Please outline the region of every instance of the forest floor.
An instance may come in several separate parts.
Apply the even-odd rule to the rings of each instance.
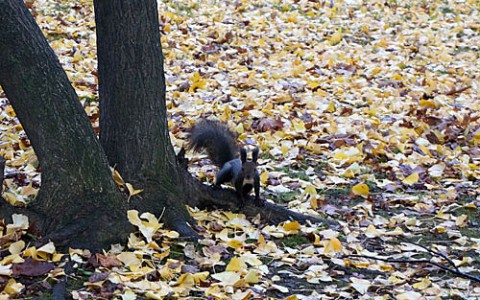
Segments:
[[[480,2],[475,0],[451,1],[279,1],[228,1],[200,0],[196,1],[159,1],[159,11],[165,64],[169,126],[176,151],[185,143],[186,131],[200,116],[226,121],[245,145],[259,145],[262,193],[269,201],[281,203],[296,211],[339,221],[339,228],[327,228],[321,224],[300,225],[295,221],[274,225],[233,212],[191,210],[204,238],[197,245],[180,241],[176,233],[163,228],[157,217],[129,212],[129,219],[140,228],[131,235],[127,248],[117,245],[100,255],[79,249],[59,253],[52,243],[38,249],[12,237],[26,236],[27,220],[19,216],[12,225],[0,224],[0,299],[50,299],[57,282],[67,274],[67,289],[74,299],[152,299],[175,298],[208,299],[480,299],[480,96]],[[95,25],[91,1],[32,0],[26,1],[73,84],[94,128],[98,129],[98,106]],[[38,163],[27,138],[4,94],[0,94],[0,152],[7,160],[4,199],[15,205],[24,205],[34,198],[41,184]],[[215,169],[204,156],[190,153],[193,174],[212,183]]]

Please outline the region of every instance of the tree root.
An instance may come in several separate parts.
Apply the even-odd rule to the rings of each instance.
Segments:
[[[308,221],[314,223],[322,223],[333,227],[337,227],[340,225],[335,221],[294,212],[279,205],[265,201],[263,206],[257,206],[254,202],[254,197],[250,196],[246,199],[246,205],[240,209],[237,193],[232,189],[225,189],[206,185],[191,175],[188,171],[188,159],[185,158],[185,152],[183,148],[177,156],[181,175],[185,184],[185,194],[186,204],[195,207],[203,208],[214,207],[229,210],[236,211],[240,210],[248,216],[253,217],[259,214],[263,218],[270,224],[277,224],[281,222],[295,220],[301,223],[305,223]]]

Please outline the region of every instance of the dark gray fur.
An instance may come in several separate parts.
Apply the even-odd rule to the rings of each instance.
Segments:
[[[217,121],[206,120],[202,120],[192,127],[189,136],[189,147],[198,152],[205,148],[209,157],[220,169],[216,176],[215,186],[219,186],[224,183],[231,182],[234,186],[239,196],[241,208],[245,205],[245,197],[253,188],[255,193],[255,204],[260,205],[263,203],[260,198],[260,182],[259,173],[257,169],[257,160],[259,151],[256,147],[252,152],[252,160],[247,160],[247,152],[245,148],[240,148],[240,158],[238,158],[238,147],[235,141],[235,135],[230,131],[226,125]]]

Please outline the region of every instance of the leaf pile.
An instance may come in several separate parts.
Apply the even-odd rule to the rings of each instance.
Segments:
[[[205,239],[197,246],[177,241],[175,233],[166,231],[151,214],[140,217],[133,212],[128,215],[142,233],[130,236],[129,249],[115,248],[101,256],[74,249],[67,257],[76,264],[76,278],[87,280],[83,287],[74,289],[75,299],[118,296],[124,299],[198,296],[222,299],[307,298],[367,298],[423,299],[429,297],[480,298],[479,269],[480,241],[479,218],[480,138],[479,87],[480,3],[474,0],[456,1],[241,1],[200,1],[160,1],[159,10],[164,53],[171,138],[177,150],[183,145],[187,129],[200,117],[216,118],[226,122],[237,132],[242,143],[260,146],[263,195],[276,202],[286,202],[293,209],[306,213],[327,215],[341,222],[341,229],[328,229],[291,223],[268,226],[259,220],[225,212],[191,211],[204,231]],[[94,128],[98,128],[95,39],[92,2],[88,1],[64,1],[38,0],[30,2],[31,8],[76,89]],[[12,108],[3,96],[0,103],[0,154],[7,158],[6,200],[17,205],[27,203],[40,187],[38,163]],[[64,267],[53,251],[45,252],[15,244],[21,234],[5,239],[16,232],[2,224],[1,249],[10,249],[0,262],[2,296],[25,295],[27,286],[12,277],[13,264],[30,264],[27,259],[52,262],[56,268],[39,267],[50,281],[57,280],[55,270]],[[191,171],[212,181],[215,169],[198,156]]]

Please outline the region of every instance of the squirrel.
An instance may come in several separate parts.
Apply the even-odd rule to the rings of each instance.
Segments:
[[[247,150],[244,148],[239,148],[235,140],[235,136],[226,125],[218,121],[208,120],[201,120],[191,128],[188,138],[190,148],[197,152],[205,149],[209,157],[213,162],[220,169],[217,174],[214,186],[219,187],[222,183],[231,182],[234,186],[240,201],[240,208],[244,207],[245,203],[245,197],[253,188],[255,195],[255,205],[259,206],[263,206],[263,202],[260,198],[260,179],[257,167],[257,162],[259,151],[258,147],[252,150],[252,160],[247,160]],[[240,158],[238,158],[238,152],[240,152]]]

